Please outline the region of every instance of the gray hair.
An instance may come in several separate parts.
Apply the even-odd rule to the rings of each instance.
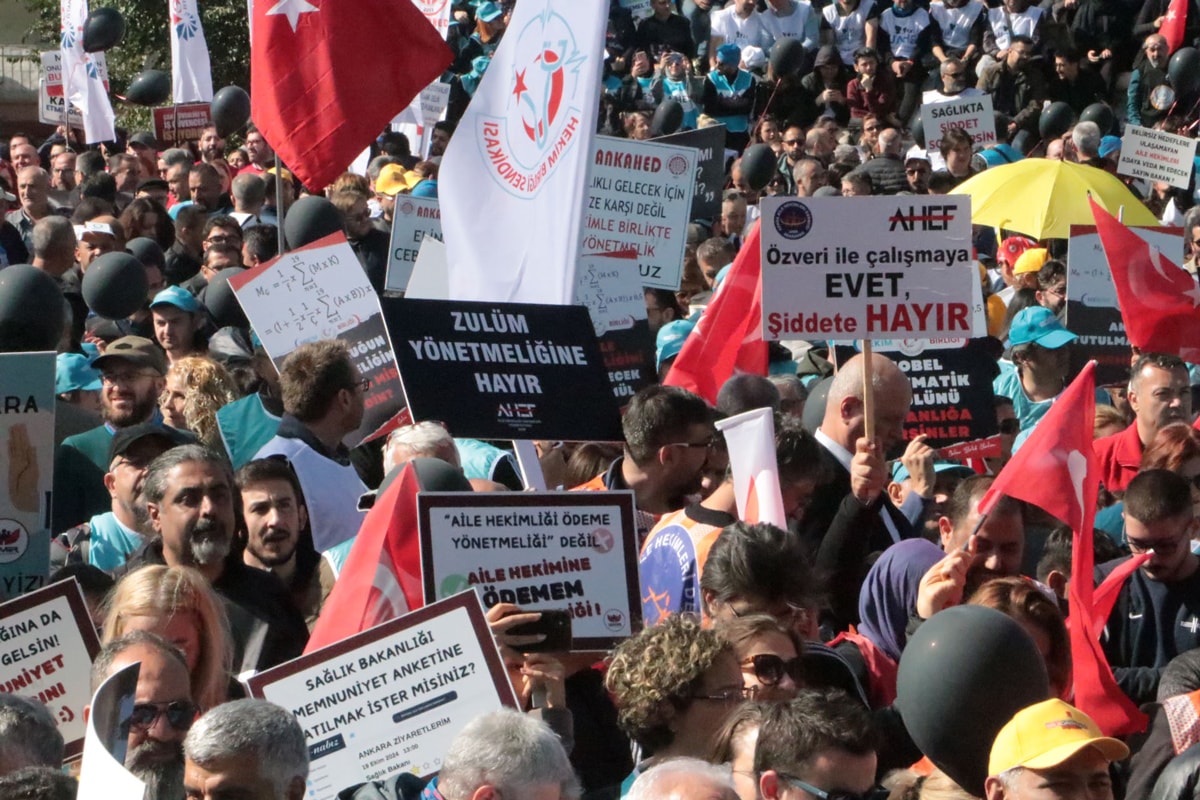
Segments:
[[[939,69],[939,74],[944,75],[950,69],[954,67],[963,67],[963,61],[956,57],[950,57],[941,62]]]
[[[1009,793],[1016,791],[1016,783],[1025,768],[1021,766],[1016,766],[1003,771],[996,777]]]
[[[94,693],[110,675],[113,663],[121,653],[135,646],[145,646],[158,652],[167,660],[173,659],[187,671],[186,657],[181,649],[160,635],[145,631],[132,631],[105,644],[93,663],[91,673],[91,688]]]
[[[1081,156],[1094,157],[1098,155],[1102,133],[1098,125],[1091,121],[1083,121],[1076,124],[1071,135],[1073,143]]]
[[[384,449],[383,460],[385,471],[389,471],[399,465],[420,457],[437,458],[457,466],[461,465],[453,438],[447,430],[438,423],[430,421],[423,421],[396,429],[389,436]]]
[[[265,198],[266,192],[266,185],[264,180],[256,175],[248,173],[234,178],[231,184],[231,192],[234,199],[240,203],[252,206],[262,202]]]
[[[73,252],[77,243],[73,227],[69,219],[55,215],[50,215],[36,222],[32,231],[32,241],[33,257],[44,259],[56,255],[65,255]]]
[[[1194,206],[1185,213],[1183,226],[1185,231],[1185,236],[1189,235],[1190,230],[1195,227],[1200,227],[1200,206]]]
[[[183,165],[187,167],[189,172],[194,160],[191,154],[188,150],[181,148],[169,148],[162,153],[160,157],[164,163],[168,168],[179,165]]]
[[[219,467],[227,477],[229,487],[234,490],[235,482],[231,466],[225,457],[211,448],[198,444],[187,444],[178,446],[168,450],[153,460],[147,468],[142,491],[147,501],[153,503],[161,503],[166,494],[167,484],[167,474],[175,467],[185,463],[197,462]]]
[[[0,754],[0,768],[10,772],[25,767],[37,766],[60,767],[64,757],[65,742],[52,716],[42,704],[30,699],[11,694],[0,694]]]
[[[692,795],[691,787],[681,784],[680,778],[690,777],[704,779],[712,783],[720,795],[737,796],[729,765],[720,765],[689,757],[679,757],[662,762],[638,776],[624,800],[685,800]]]
[[[250,753],[260,766],[260,773],[274,784],[277,797],[284,797],[290,784],[296,779],[307,780],[309,765],[308,747],[303,731],[293,714],[280,706],[260,699],[243,699],[218,705],[204,714],[188,732],[183,745],[185,758],[202,766],[227,757]]]
[[[438,787],[445,800],[467,800],[482,785],[494,785],[504,797],[525,797],[531,795],[534,787],[555,784],[560,786],[563,800],[578,800],[580,793],[579,785],[566,753],[557,735],[543,722],[511,709],[504,709],[479,716],[469,722],[450,744],[442,765]]]

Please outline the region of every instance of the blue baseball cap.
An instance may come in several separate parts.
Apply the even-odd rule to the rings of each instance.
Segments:
[[[954,461],[937,461],[934,465],[935,476],[946,473],[956,473],[965,478],[974,475],[975,471],[969,467]],[[910,477],[910,473],[901,460],[897,460],[893,466],[892,475],[892,480],[898,483],[902,482]]]
[[[157,306],[170,305],[189,313],[194,313],[201,310],[201,304],[191,293],[179,286],[172,286],[163,290],[156,295],[150,305],[151,310]]]
[[[503,9],[496,3],[489,0],[479,5],[476,15],[477,19],[481,19],[485,22],[491,22],[503,15]]]
[[[438,196],[438,182],[435,180],[425,179],[414,186],[409,195],[413,197],[431,198],[436,199]]]
[[[1100,157],[1105,158],[1112,154],[1121,150],[1122,138],[1112,135],[1102,137],[1098,151]]]
[[[56,394],[63,394],[78,390],[91,391],[100,390],[102,386],[100,372],[93,368],[87,356],[76,353],[59,353],[56,358],[56,373],[55,390]]]
[[[677,320],[664,324],[659,330],[656,337],[656,368],[661,366],[664,360],[676,357],[680,352],[688,336],[695,329],[695,322],[688,320]]]
[[[1066,329],[1051,310],[1042,306],[1031,306],[1020,311],[1013,319],[1009,333],[1009,344],[1014,345],[1033,343],[1048,349],[1058,349],[1078,338],[1075,334]]]
[[[726,43],[717,48],[717,60],[721,63],[735,65],[739,64],[741,59],[741,50],[736,44],[730,43]]]

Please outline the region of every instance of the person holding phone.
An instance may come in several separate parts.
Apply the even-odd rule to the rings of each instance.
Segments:
[[[564,628],[554,612],[525,612],[516,604],[500,603],[488,610],[487,618],[522,710],[535,715],[550,726],[559,737],[568,753],[573,749],[574,740],[572,712],[567,708],[565,683],[566,673],[562,662],[546,650],[552,648],[558,651],[570,650],[570,618]],[[544,619],[554,622],[552,626],[538,626]],[[566,633],[565,643],[560,633],[563,629]],[[545,631],[529,633],[528,630]]]

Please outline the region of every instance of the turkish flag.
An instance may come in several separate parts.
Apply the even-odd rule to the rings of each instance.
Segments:
[[[1117,685],[1099,643],[1099,631],[1104,621],[1095,620],[1093,523],[1099,486],[1099,471],[1092,445],[1095,410],[1095,362],[1089,362],[1066,390],[1057,399],[1025,443],[1002,470],[978,505],[981,515],[990,512],[1003,494],[1036,505],[1072,527],[1073,533],[1072,579],[1069,588],[1070,616],[1069,626],[1073,664],[1074,704],[1094,719],[1106,735],[1115,736],[1143,730],[1148,720]]]
[[[1129,342],[1144,352],[1157,352],[1178,355],[1188,362],[1200,362],[1200,287],[1192,276],[1091,200],[1092,209],[1101,241],[1113,278]]]
[[[1167,13],[1160,28],[1159,33],[1166,39],[1169,53],[1173,53],[1183,45],[1189,0],[1170,0]]]
[[[739,251],[728,274],[706,308],[665,378],[664,384],[685,388],[715,404],[718,392],[725,381],[735,373],[766,375],[768,362],[767,345],[762,336],[762,291],[759,223],[757,222]]]
[[[260,0],[253,4],[251,55],[251,109],[253,121],[287,167],[311,190],[319,190],[334,181],[427,84],[435,80],[452,61],[452,53],[436,30],[410,0]]]
[[[416,499],[419,483],[412,465],[408,464],[381,488],[375,503],[366,516],[345,563],[323,607],[304,652],[310,653],[423,606]]]

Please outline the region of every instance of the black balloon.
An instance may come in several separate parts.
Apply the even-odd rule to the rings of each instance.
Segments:
[[[1176,51],[1171,57],[1168,64],[1167,72],[1171,85],[1179,96],[1189,95],[1200,89],[1200,51],[1193,47],[1183,47]]]
[[[1029,130],[1022,129],[1015,134],[1012,140],[1011,145],[1023,155],[1028,155],[1034,147],[1035,143]]]
[[[62,337],[65,321],[65,299],[56,282],[45,272],[28,264],[11,265],[0,271],[0,352],[53,351]]]
[[[769,144],[757,144],[749,147],[744,151],[740,165],[742,176],[753,190],[758,191],[767,186],[774,176],[778,160]]]
[[[923,121],[918,117],[910,126],[910,132],[917,146],[923,149],[926,148],[926,141],[923,126]]]
[[[1115,114],[1112,109],[1107,103],[1097,102],[1088,106],[1080,113],[1079,120],[1094,122],[1099,128],[1102,136],[1112,133],[1116,120]]]
[[[215,323],[220,327],[250,328],[249,323],[229,283],[229,278],[244,271],[241,267],[228,267],[215,274],[204,291],[204,303]]]
[[[83,26],[83,49],[88,53],[103,52],[119,44],[123,38],[126,28],[124,19],[117,9],[110,7],[103,7],[92,10],[88,15]]]
[[[124,319],[141,309],[146,303],[149,285],[142,262],[127,252],[109,252],[98,257],[89,265],[81,284],[82,294],[89,307],[99,316],[114,320]]]
[[[1035,642],[1017,621],[989,607],[965,605],[946,609],[922,624],[908,640],[898,668],[896,705],[915,744],[932,762],[971,794],[983,798],[990,749],[997,733],[1019,710],[1051,697],[1045,664]]]
[[[240,87],[231,85],[221,89],[214,94],[210,107],[211,117],[219,136],[224,137],[228,136],[242,128],[250,120],[251,108],[249,95]]]
[[[678,130],[683,121],[684,109],[678,101],[667,97],[655,110],[650,127],[651,136],[656,137],[671,134]]]
[[[1063,135],[1075,122],[1075,112],[1068,103],[1062,101],[1058,101],[1051,104],[1042,111],[1039,120],[1039,132],[1043,140],[1057,138]]]
[[[149,69],[144,71],[134,78],[127,89],[126,98],[131,103],[144,106],[155,106],[163,103],[170,97],[171,89],[171,78],[169,74],[160,70]]]
[[[298,248],[336,232],[343,232],[343,224],[341,214],[331,202],[323,197],[313,196],[305,196],[295,201],[288,209],[283,223],[286,243],[289,249]]]
[[[139,237],[129,241],[126,245],[126,251],[135,257],[145,266],[154,265],[161,270],[165,270],[165,254],[161,246],[155,241],[147,237]]]
[[[807,55],[800,41],[792,38],[782,38],[777,40],[770,50],[769,61],[774,77],[778,78],[797,73],[803,70],[807,63]]]

